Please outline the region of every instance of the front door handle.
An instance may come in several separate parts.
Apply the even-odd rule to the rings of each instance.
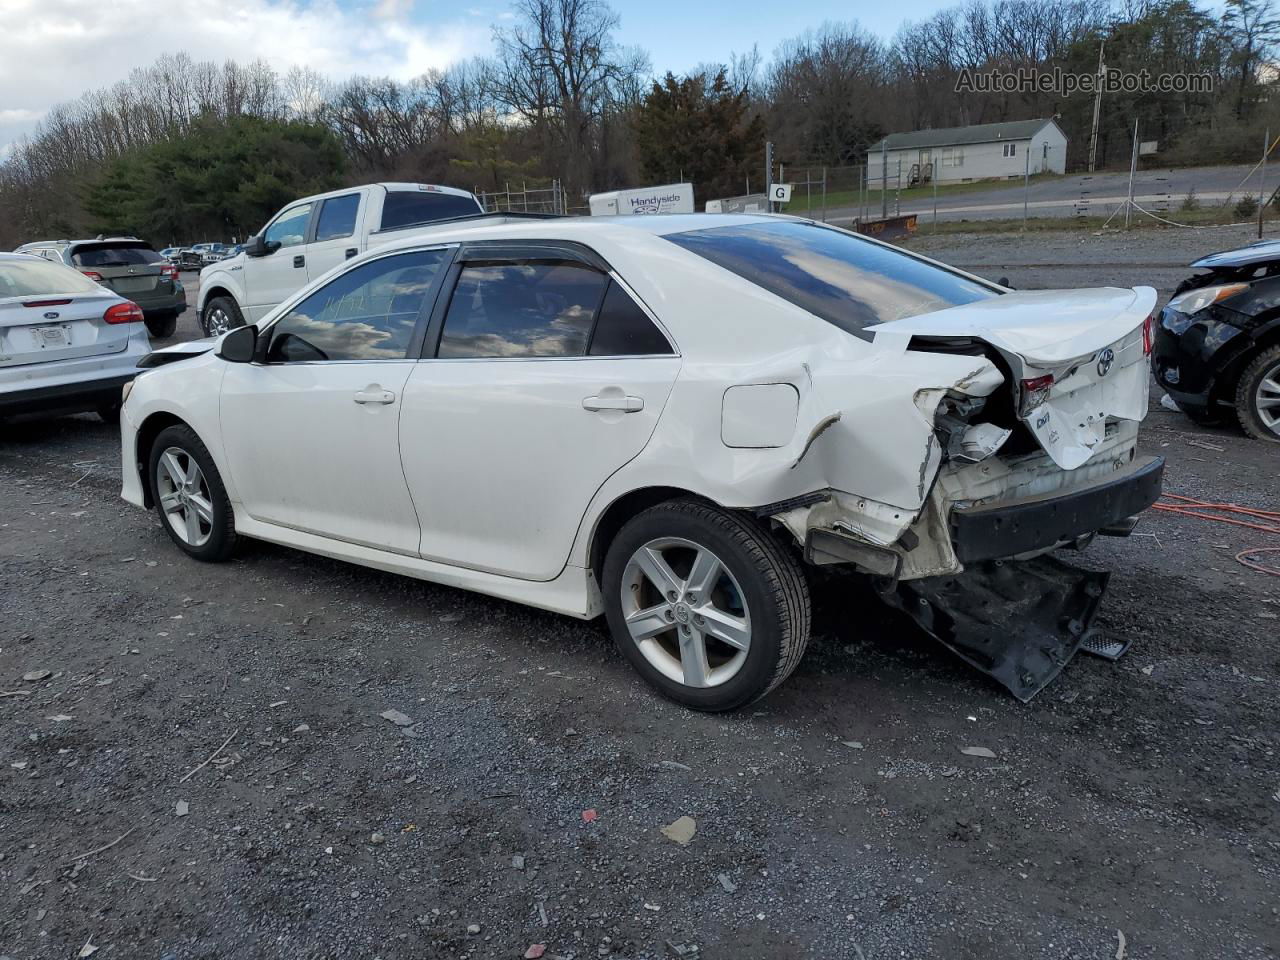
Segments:
[[[358,252],[358,248],[347,248],[345,251],[345,258],[350,259],[356,256]]]
[[[585,410],[596,412],[601,411],[619,411],[625,413],[632,413],[642,411],[644,406],[642,397],[618,395],[592,396],[583,399],[582,405]]]
[[[352,397],[357,404],[392,404],[397,397],[394,392],[387,390],[376,384],[371,384],[356,393]]]
[[[305,257],[302,255],[295,255],[293,258],[293,268],[301,268],[305,266]]]

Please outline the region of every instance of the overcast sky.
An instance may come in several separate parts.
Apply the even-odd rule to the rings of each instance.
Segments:
[[[0,0],[4,15],[0,39],[0,157],[14,139],[32,130],[49,107],[126,77],[132,68],[149,64],[162,54],[185,51],[197,60],[252,60],[260,57],[282,72],[297,63],[337,78],[359,73],[406,78],[491,49],[491,27],[511,15],[505,0],[96,0]],[[921,19],[948,3],[944,0],[901,0],[893,4],[851,3],[847,0],[813,0],[794,8],[748,0],[617,0],[612,5],[621,16],[620,42],[648,49],[657,72],[686,70],[702,62],[722,60],[757,43],[767,57],[779,41],[829,20],[857,18],[865,26],[888,38],[904,18]]]

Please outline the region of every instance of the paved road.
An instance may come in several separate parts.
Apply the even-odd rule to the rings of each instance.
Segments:
[[[1147,209],[1158,210],[1162,205],[1175,221],[1177,209],[1192,188],[1201,203],[1221,203],[1233,190],[1238,197],[1241,189],[1256,196],[1260,183],[1260,172],[1251,173],[1250,164],[1182,169],[1140,171],[1135,180],[1135,199]],[[1032,182],[1026,192],[1030,215],[1040,217],[1074,217],[1078,207],[1085,207],[1090,216],[1109,216],[1128,195],[1128,173],[1105,172],[1092,175],[1075,175]],[[937,205],[939,221],[1021,218],[1024,188],[1018,184],[939,196]],[[900,205],[902,214],[916,213],[924,223],[933,217],[933,201],[911,200]],[[830,209],[827,219],[834,220],[857,217],[859,211],[854,206]],[[1272,165],[1269,191],[1280,184],[1280,165]]]

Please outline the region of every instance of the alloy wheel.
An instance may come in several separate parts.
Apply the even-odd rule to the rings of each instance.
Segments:
[[[219,307],[209,311],[207,322],[209,336],[218,336],[227,333],[232,327],[231,319],[227,311]]]
[[[204,545],[212,535],[214,515],[212,501],[207,481],[194,457],[180,447],[172,446],[163,452],[156,464],[156,483],[160,504],[166,519],[177,536],[186,544],[196,547]]]
[[[1255,392],[1254,403],[1259,418],[1264,426],[1273,433],[1280,435],[1280,362],[1263,375]]]
[[[624,568],[621,585],[622,614],[632,640],[649,663],[670,680],[695,688],[714,687],[731,680],[744,666],[751,643],[751,624],[742,589],[723,561],[709,549],[688,539],[667,537],[649,541],[635,551]]]

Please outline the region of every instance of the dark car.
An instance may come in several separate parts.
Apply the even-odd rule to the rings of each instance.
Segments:
[[[161,338],[173,336],[178,316],[186,310],[185,290],[179,278],[179,270],[148,243],[131,237],[99,238],[91,240],[69,241],[41,241],[20,246],[15,252],[25,253],[68,265],[143,308],[146,325],[151,336]]]
[[[1234,415],[1249,436],[1280,443],[1280,241],[1266,241],[1236,250],[1210,255],[1191,264],[1206,271],[1185,279],[1161,313],[1154,344],[1153,363],[1156,380],[1187,416],[1199,423],[1213,423]]]

